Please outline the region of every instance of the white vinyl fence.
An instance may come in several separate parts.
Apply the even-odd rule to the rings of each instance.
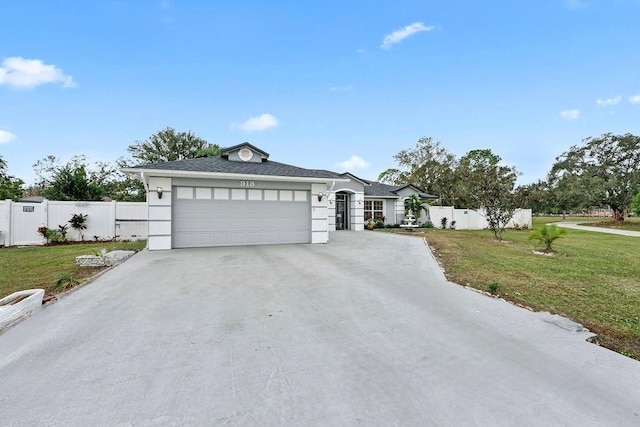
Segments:
[[[435,227],[441,228],[441,218],[447,217],[447,228],[451,225],[452,221],[455,221],[455,228],[459,230],[479,230],[488,228],[488,223],[483,212],[471,209],[456,209],[452,207],[440,206],[429,206],[429,213],[431,221]],[[518,209],[511,221],[507,224],[507,228],[525,227],[530,229],[532,226],[532,213],[531,209]]]
[[[45,200],[41,203],[25,202],[14,202],[10,200],[0,201],[0,245],[10,246],[19,245],[35,245],[44,244],[45,240],[37,231],[38,227],[45,226],[52,229],[58,229],[59,225],[68,225],[67,240],[81,240],[79,232],[71,228],[68,222],[74,214],[87,214],[87,229],[82,232],[85,240],[92,240],[96,239],[105,240],[115,239],[120,240],[138,240],[147,239],[147,221],[148,211],[146,202],[79,202],[51,201]]]

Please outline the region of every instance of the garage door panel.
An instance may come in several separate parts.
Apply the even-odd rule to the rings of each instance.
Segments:
[[[229,189],[216,188],[210,189],[213,199],[174,199],[172,228],[173,238],[173,247],[197,247],[294,243],[309,243],[311,234],[311,219],[310,204],[303,199],[309,200],[308,194],[304,197],[297,192],[286,190],[269,190],[249,192],[245,190],[235,192]],[[279,200],[271,200],[275,194],[280,195]],[[257,200],[259,195],[265,200]],[[209,190],[198,190],[203,193]],[[228,194],[228,198],[222,197]]]

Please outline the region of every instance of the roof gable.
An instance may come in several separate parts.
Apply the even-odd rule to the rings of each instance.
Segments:
[[[243,161],[264,162],[269,158],[269,154],[262,150],[247,142],[246,142],[233,146],[221,149],[220,156],[225,159],[232,161]],[[250,160],[243,160],[241,155],[237,154],[242,150],[246,150],[245,149],[250,151],[253,156]]]
[[[360,178],[348,172],[344,172],[346,173],[342,173],[341,176],[346,177],[353,180],[361,183],[366,186],[371,185],[371,182]]]

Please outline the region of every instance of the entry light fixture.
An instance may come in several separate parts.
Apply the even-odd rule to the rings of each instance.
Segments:
[[[163,188],[161,187],[157,187],[157,194],[159,199],[161,199],[163,194]]]
[[[362,199],[358,199],[358,204],[361,205],[362,205],[363,201]]]
[[[317,197],[319,202],[322,201],[323,198],[325,194],[322,192],[318,192]]]

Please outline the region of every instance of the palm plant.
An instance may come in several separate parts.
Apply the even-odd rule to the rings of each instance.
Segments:
[[[80,235],[82,241],[84,241],[83,233],[82,231],[86,229],[87,229],[86,220],[87,222],[87,215],[85,214],[80,213],[78,214],[73,214],[71,218],[68,222],[70,223],[72,228],[78,231]]]
[[[428,204],[424,201],[420,199],[417,195],[413,195],[405,200],[405,213],[412,213],[418,219],[423,210],[426,214],[428,211]]]
[[[546,225],[541,228],[537,230],[532,231],[528,236],[528,240],[535,240],[540,243],[545,245],[545,252],[553,252],[552,243],[566,233],[566,229],[560,228],[554,225]]]

